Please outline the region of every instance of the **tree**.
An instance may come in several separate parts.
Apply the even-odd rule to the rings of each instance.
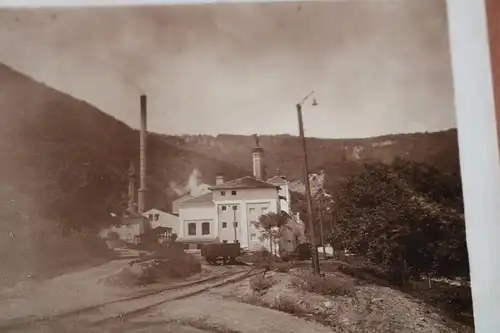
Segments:
[[[331,233],[332,227],[332,211],[333,203],[332,196],[325,190],[323,189],[317,192],[313,197],[313,207],[315,219],[313,224],[316,237],[316,244],[321,243],[320,239],[321,231],[321,223],[322,223],[324,235],[325,235],[325,241]],[[301,219],[305,226],[305,230],[306,234],[309,233],[309,225],[308,221],[309,217],[306,196],[302,193],[291,191],[291,207],[294,212],[300,213]]]
[[[404,278],[408,275],[416,278],[424,274],[431,275],[468,277],[469,273],[468,259],[465,236],[465,225],[460,207],[460,196],[456,192],[461,190],[455,186],[450,186],[453,175],[445,175],[427,165],[400,160],[396,160],[392,165],[377,163],[365,164],[363,172],[349,178],[336,198],[335,209],[336,228],[331,240],[337,248],[342,248],[363,256],[384,269],[394,277]]]
[[[288,224],[289,215],[283,212],[277,213],[271,212],[260,216],[258,222],[255,223],[255,226],[263,230],[261,237],[262,240],[269,240],[270,244],[270,252],[273,253],[273,243],[279,241],[282,229]]]
[[[332,219],[333,203],[332,196],[324,190],[320,190],[313,198],[313,208],[315,211],[316,223],[314,224],[315,228],[315,234],[322,245],[325,255],[324,243],[327,243],[327,238],[332,232]],[[320,239],[322,234],[323,234],[323,239]]]
[[[124,196],[127,181],[126,174],[107,165],[104,161],[86,160],[82,157],[84,167],[76,168],[68,156],[67,160],[62,159],[59,164],[55,165],[53,178],[49,181],[41,183],[36,190],[42,217],[58,222],[58,224],[65,233],[91,228],[98,229],[103,226],[108,226],[113,223],[115,219],[112,215],[119,215],[126,203]]]

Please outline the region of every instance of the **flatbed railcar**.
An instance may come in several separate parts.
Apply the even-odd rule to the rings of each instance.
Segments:
[[[236,258],[240,256],[242,251],[240,243],[209,243],[203,245],[201,249],[201,254],[209,264],[214,265],[218,264],[218,260],[222,260],[223,265],[234,263],[236,260]]]

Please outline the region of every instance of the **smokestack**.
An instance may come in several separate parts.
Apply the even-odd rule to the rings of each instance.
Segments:
[[[216,185],[223,184],[224,182],[224,176],[222,174],[218,174],[217,176],[216,174]]]
[[[147,145],[147,95],[140,95],[140,115],[141,119],[140,138],[140,183],[138,203],[139,213],[142,213],[146,211],[146,202],[147,186],[146,182],[147,168],[146,170],[147,163],[146,159]]]
[[[133,162],[130,163],[129,174],[129,183],[128,196],[129,198],[127,212],[131,215],[137,213],[136,184],[136,178],[135,169],[133,163]]]

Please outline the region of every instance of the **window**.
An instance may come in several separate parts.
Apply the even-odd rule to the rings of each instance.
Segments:
[[[267,214],[268,212],[268,208],[266,207],[261,207],[261,214]]]
[[[226,211],[227,207],[224,205],[222,205],[221,208],[222,211]]]
[[[196,223],[188,223],[188,235],[192,236],[195,235],[196,235]]]
[[[227,222],[222,222],[222,228],[227,228]]]
[[[237,205],[233,205],[232,208],[234,211],[238,210],[238,206]]]
[[[236,229],[238,226],[238,222],[233,222],[233,225]]]
[[[159,220],[159,214],[154,214],[154,220],[157,221]]]
[[[234,191],[234,189],[231,193],[232,197],[233,196],[237,195],[237,191]]]
[[[153,221],[153,214],[149,214],[148,219],[150,220],[148,221]]]
[[[202,235],[209,235],[210,233],[210,223],[208,222],[203,222],[202,225]]]
[[[249,214],[255,214],[255,208],[249,208]]]
[[[226,192],[224,191],[219,192],[221,193],[221,196],[225,196],[226,194]]]

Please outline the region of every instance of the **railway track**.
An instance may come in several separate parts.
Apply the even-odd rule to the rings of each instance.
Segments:
[[[34,328],[38,326],[54,323],[63,322],[81,323],[87,326],[99,326],[117,320],[125,320],[131,317],[137,316],[165,303],[190,297],[203,293],[215,288],[238,282],[257,274],[262,273],[262,269],[252,267],[233,272],[227,271],[218,275],[199,280],[161,288],[141,294],[104,303],[97,305],[46,317],[38,318],[29,317],[16,319],[6,324],[0,325],[0,332],[21,332],[26,329]]]
[[[96,321],[92,321],[92,325],[99,326],[115,320],[126,320],[143,314],[151,310],[168,302],[184,299],[195,296],[219,287],[239,282],[246,279],[263,272],[263,269],[255,268],[248,268],[242,271],[230,273],[218,279],[213,282],[211,281],[193,286],[189,288],[184,288],[176,290],[178,294],[174,296],[174,290],[170,291],[170,295],[167,294],[157,295],[157,297],[148,299],[148,304],[143,304],[134,309],[128,308],[128,310],[122,311],[111,311],[109,316]]]

